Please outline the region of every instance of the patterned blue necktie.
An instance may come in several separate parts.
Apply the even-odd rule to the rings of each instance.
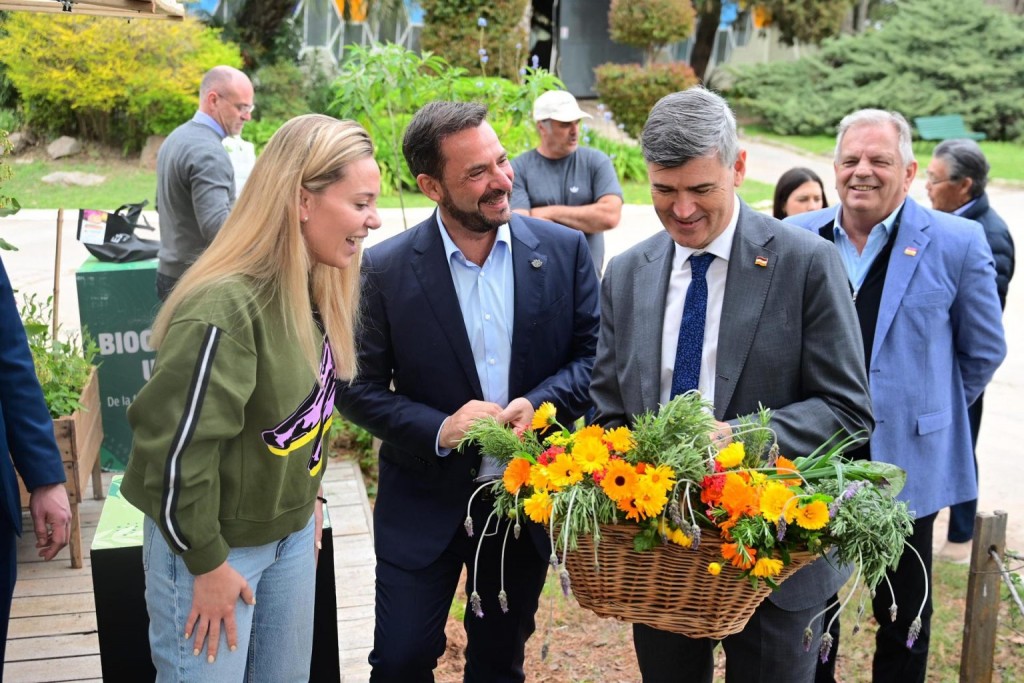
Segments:
[[[689,258],[691,269],[691,282],[685,296],[684,309],[679,333],[672,380],[671,397],[696,389],[699,382],[705,326],[708,291],[706,274],[710,264],[715,257],[708,252],[700,255],[694,254]]]

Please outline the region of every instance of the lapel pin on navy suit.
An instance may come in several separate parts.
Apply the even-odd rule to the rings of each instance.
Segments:
[[[768,259],[766,257],[759,255],[754,259],[754,264],[759,267],[767,267],[768,263]]]
[[[535,269],[539,269],[543,266],[543,261],[539,258],[533,258],[535,259],[531,260],[530,265]]]

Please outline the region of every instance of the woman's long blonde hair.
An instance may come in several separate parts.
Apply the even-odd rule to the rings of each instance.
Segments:
[[[302,235],[299,216],[300,188],[316,195],[344,177],[348,164],[374,155],[370,135],[356,122],[314,114],[292,118],[275,133],[257,161],[235,205],[212,244],[186,272],[160,310],[153,325],[153,345],[159,347],[179,306],[222,282],[243,277],[253,285],[252,297],[262,305],[277,299],[283,305],[288,337],[296,342],[316,374],[320,362],[321,344],[312,322],[314,309],[318,311],[334,355],[336,377],[347,380],[355,376],[356,360],[354,336],[357,322],[359,285],[359,259],[354,259],[348,268],[342,269],[313,262]]]

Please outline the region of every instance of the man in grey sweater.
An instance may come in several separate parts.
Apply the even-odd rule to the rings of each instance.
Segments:
[[[160,148],[157,160],[157,209],[160,221],[161,243],[156,283],[157,296],[164,301],[176,282],[212,241],[226,218],[236,198],[233,166],[222,142],[225,136],[239,134],[252,115],[254,90],[250,80],[243,72],[228,66],[216,66],[205,74],[200,84],[199,107],[192,119],[174,130]]]

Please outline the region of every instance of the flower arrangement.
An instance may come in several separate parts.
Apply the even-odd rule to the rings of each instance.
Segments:
[[[708,404],[695,391],[674,398],[658,411],[637,417],[632,428],[605,429],[594,424],[572,432],[557,422],[554,406],[545,402],[536,411],[529,429],[520,434],[490,418],[478,421],[467,431],[462,446],[471,443],[506,465],[502,480],[489,484],[495,496],[495,514],[510,517],[518,534],[524,517],[548,527],[552,545],[551,565],[559,569],[564,592],[572,585],[565,558],[588,536],[596,547],[607,525],[634,525],[633,551],[645,552],[660,544],[696,550],[702,538],[721,539],[720,552],[704,569],[711,574],[747,578],[753,588],[778,586],[797,552],[816,556],[834,553],[834,561],[855,566],[860,580],[872,591],[884,579],[886,568],[895,568],[913,524],[905,504],[894,499],[906,480],[903,470],[887,463],[847,460],[840,453],[856,439],[832,439],[812,454],[791,459],[779,452],[767,409],[739,421],[728,444],[718,449],[713,439],[717,426]],[[830,643],[821,643],[824,657]]]

